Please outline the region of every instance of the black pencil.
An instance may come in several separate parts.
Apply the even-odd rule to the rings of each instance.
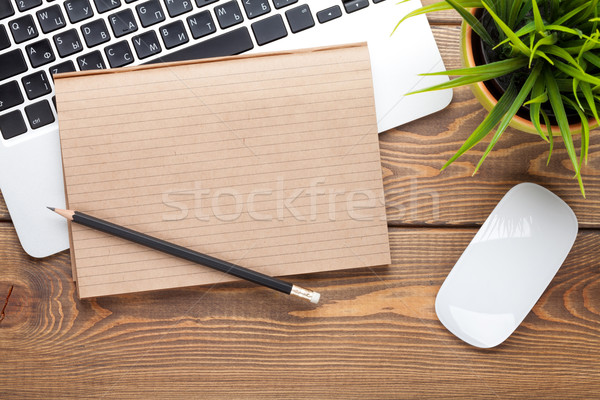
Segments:
[[[281,292],[308,300],[316,304],[320,298],[320,293],[305,289],[284,281],[216,258],[127,228],[94,217],[77,211],[58,209],[47,207],[51,210],[73,222],[134,242],[165,253],[182,258],[267,287]]]

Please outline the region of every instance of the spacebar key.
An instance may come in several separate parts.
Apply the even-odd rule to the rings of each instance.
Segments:
[[[163,56],[146,63],[148,64],[165,62],[191,60],[204,58],[234,55],[250,50],[254,47],[248,30],[245,26],[215,37],[209,39],[172,53]]]

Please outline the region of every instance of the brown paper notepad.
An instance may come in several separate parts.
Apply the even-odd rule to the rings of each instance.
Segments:
[[[390,259],[370,65],[366,44],[327,49],[247,56],[60,76],[55,80],[68,207],[274,276],[388,264]],[[236,279],[229,276],[75,224],[71,230],[73,268],[80,298],[213,283]]]

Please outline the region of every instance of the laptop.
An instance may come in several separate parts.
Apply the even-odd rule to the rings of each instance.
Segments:
[[[0,187],[22,246],[33,257],[44,257],[69,248],[69,241],[66,221],[47,211],[46,206],[65,207],[64,190],[57,117],[52,75],[56,73],[230,55],[243,53],[288,50],[367,41],[371,57],[378,130],[382,132],[444,108],[451,101],[451,91],[404,96],[408,92],[443,82],[446,77],[421,77],[420,73],[444,70],[444,66],[426,18],[422,16],[407,20],[390,36],[397,22],[407,13],[421,6],[418,0],[398,4],[393,0],[19,0],[0,0]]]

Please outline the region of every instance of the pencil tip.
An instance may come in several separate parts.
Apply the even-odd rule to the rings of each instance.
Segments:
[[[48,209],[52,211],[55,211],[55,209],[56,208],[52,207],[47,206]]]

